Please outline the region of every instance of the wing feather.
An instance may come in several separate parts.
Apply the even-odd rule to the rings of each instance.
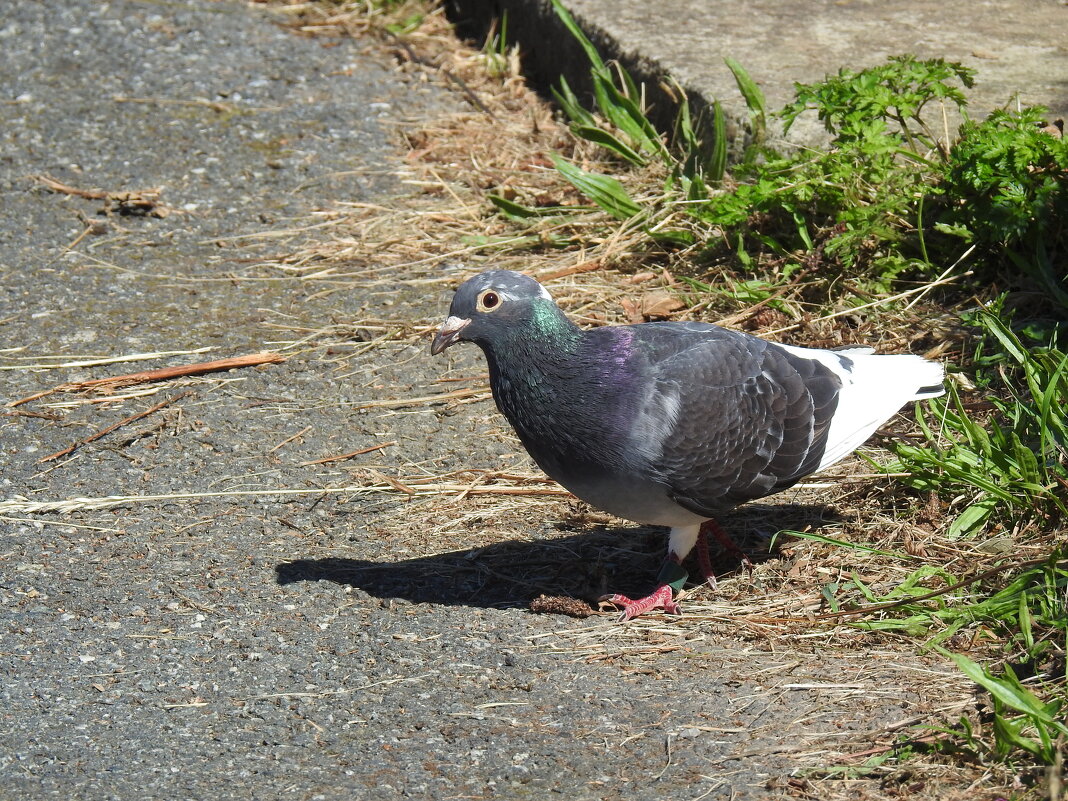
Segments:
[[[714,516],[741,503],[783,490],[819,467],[841,384],[840,379],[822,363],[800,357],[764,340],[711,326],[689,326],[682,342],[651,325],[640,326],[654,379],[643,406],[651,408],[671,397],[675,419],[655,448],[649,448],[653,467],[678,503],[702,515]]]

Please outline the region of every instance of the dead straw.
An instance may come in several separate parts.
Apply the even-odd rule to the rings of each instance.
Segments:
[[[391,441],[364,448],[341,455],[326,457],[319,459],[300,463],[300,466],[307,466],[330,463],[346,460],[356,456],[380,450],[397,444],[397,441]]]
[[[97,510],[121,506],[166,502],[195,501],[213,498],[234,498],[276,496],[281,497],[330,494],[357,495],[397,492],[413,497],[456,496],[461,493],[473,495],[526,496],[570,496],[568,492],[558,485],[528,486],[524,483],[501,483],[472,487],[468,484],[438,481],[436,477],[422,476],[399,478],[374,473],[373,477],[379,483],[357,484],[335,487],[307,488],[278,488],[206,492],[186,492],[152,495],[118,495],[98,497],[76,497],[58,501],[33,501],[19,496],[0,502],[0,514],[35,514],[55,512],[68,513],[76,511]],[[504,482],[503,474],[494,474],[495,478]]]

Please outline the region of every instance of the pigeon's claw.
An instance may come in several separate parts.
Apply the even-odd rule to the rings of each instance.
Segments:
[[[667,584],[662,584],[648,596],[638,599],[633,599],[621,594],[613,594],[602,596],[599,600],[611,603],[622,609],[619,619],[620,622],[630,620],[654,609],[663,608],[666,613],[676,615],[681,615],[681,608],[673,598],[673,591],[671,586]]]

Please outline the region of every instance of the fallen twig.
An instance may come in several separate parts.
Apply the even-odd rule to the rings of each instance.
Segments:
[[[179,366],[156,369],[86,381],[62,384],[50,389],[8,403],[7,407],[15,407],[57,392],[74,392],[89,389],[113,388],[165,380],[264,364],[275,364],[285,362],[285,357],[275,353],[262,352],[243,356]]]
[[[34,176],[34,179],[49,189],[58,193],[71,195],[87,199],[106,199],[110,193],[104,190],[98,189],[86,190],[77,188],[63,183],[45,174]]]
[[[105,200],[105,209],[113,208],[122,213],[140,215],[148,214],[160,218],[168,216],[173,210],[160,203],[160,189],[133,191],[108,191],[100,189],[85,190],[65,184],[45,174],[34,176],[35,180],[54,192],[95,200]]]
[[[191,100],[174,99],[170,98],[136,97],[117,95],[112,98],[115,103],[147,104],[152,105],[176,105],[196,107],[204,107],[221,114],[232,114],[236,112],[238,107],[234,104],[217,102],[199,98]]]
[[[389,442],[383,443],[340,455],[327,457],[315,460],[300,463],[300,466],[308,466],[346,460],[353,457],[386,448],[397,444],[395,440]]]
[[[269,450],[268,453],[273,453],[281,448],[288,443],[302,436],[313,429],[313,426],[308,426],[300,431],[283,440]]]
[[[592,272],[604,266],[604,262],[598,259],[582,262],[578,264],[539,273],[534,276],[539,282],[549,281],[576,274]]]
[[[82,445],[87,444],[100,438],[125,425],[145,417],[178,400],[192,394],[192,392],[187,391],[159,403],[146,410],[130,416],[87,437],[78,441],[64,449],[39,459],[38,463],[51,461],[69,454]]]
[[[25,410],[15,410],[17,411],[5,412],[3,416],[21,416],[45,419],[56,421],[61,419],[60,414],[36,412]]]

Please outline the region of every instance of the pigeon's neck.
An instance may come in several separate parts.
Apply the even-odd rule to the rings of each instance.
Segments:
[[[560,401],[560,390],[581,370],[575,359],[582,350],[583,331],[570,321],[554,303],[547,300],[533,303],[529,317],[494,340],[490,346],[484,348],[489,363],[491,380],[499,405],[506,414],[524,416],[546,411]]]
[[[547,363],[554,364],[566,359],[576,353],[580,346],[583,334],[582,330],[568,319],[554,303],[548,300],[532,303],[530,318],[523,324],[513,327],[495,343],[496,360],[519,368],[528,367],[536,370]]]
[[[546,300],[535,302],[532,306],[531,328],[530,337],[536,342],[541,342],[551,350],[572,354],[577,348],[582,336],[581,330],[565,316],[553,302]]]
[[[513,339],[505,350],[498,342],[494,352],[487,351],[491,386],[499,410],[509,419],[529,453],[547,474],[567,484],[574,473],[598,473],[607,465],[626,465],[636,457],[628,453],[628,437],[637,401],[630,335],[624,327],[602,328],[583,332],[560,314],[561,322],[546,315],[537,325],[528,324],[527,336]]]

